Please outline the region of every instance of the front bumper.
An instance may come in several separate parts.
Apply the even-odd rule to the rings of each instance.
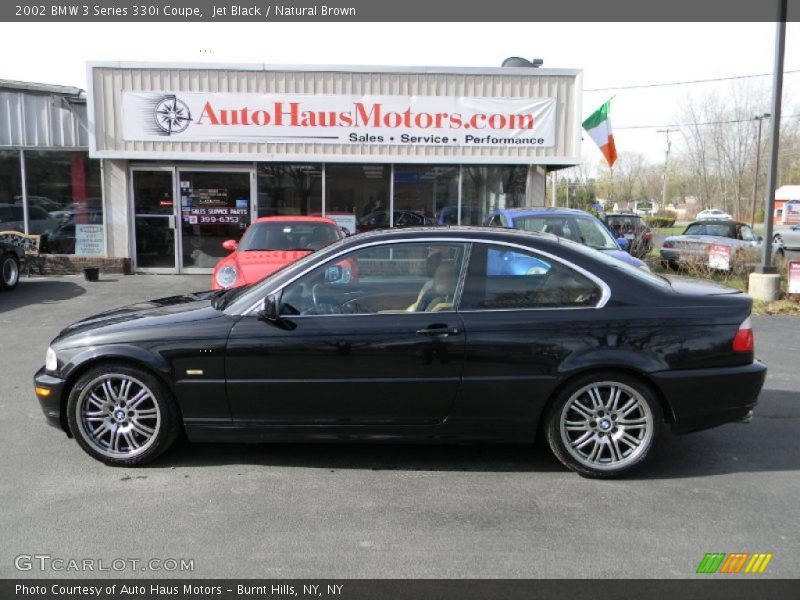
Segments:
[[[48,424],[61,430],[69,435],[69,430],[66,419],[61,410],[63,392],[66,382],[63,380],[50,374],[42,366],[34,376],[33,380],[35,388],[43,388],[50,391],[49,395],[44,396],[37,393],[36,395]]]
[[[767,366],[760,361],[756,360],[746,366],[658,372],[651,375],[666,397],[673,414],[672,430],[677,433],[682,433],[704,429],[728,423],[739,422],[746,418],[756,405],[767,373]]]

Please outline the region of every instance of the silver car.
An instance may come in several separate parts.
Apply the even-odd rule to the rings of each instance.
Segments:
[[[798,223],[793,225],[775,230],[773,238],[773,242],[788,250],[800,250],[800,223]]]
[[[757,236],[749,225],[734,221],[713,221],[703,220],[690,223],[681,235],[670,236],[665,239],[660,250],[661,259],[665,267],[677,268],[681,265],[694,264],[709,265],[709,252],[712,246],[727,246],[729,250],[728,270],[748,264],[757,263],[760,259],[763,246],[763,237]],[[773,249],[777,258],[782,258],[783,250],[775,243]]]

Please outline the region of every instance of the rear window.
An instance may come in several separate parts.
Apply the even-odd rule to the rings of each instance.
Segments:
[[[703,235],[723,237],[736,237],[734,231],[734,227],[728,224],[712,223],[694,223],[689,225],[683,233],[683,235]]]

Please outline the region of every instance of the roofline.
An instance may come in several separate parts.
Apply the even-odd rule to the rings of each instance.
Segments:
[[[87,61],[87,69],[100,68],[135,69],[213,70],[252,71],[279,71],[372,73],[444,74],[473,75],[544,76],[563,76],[576,77],[583,73],[583,69],[562,69],[515,67],[464,67],[442,66],[404,66],[372,65],[297,65],[258,63],[226,63],[180,62],[103,61]]]
[[[77,100],[85,101],[85,97],[81,95],[86,93],[82,88],[52,84],[0,79],[0,89],[8,89],[41,93],[47,93],[56,94],[73,97]]]

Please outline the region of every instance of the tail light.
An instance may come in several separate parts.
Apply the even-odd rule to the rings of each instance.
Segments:
[[[667,241],[666,240],[663,244],[663,247],[666,248],[673,248],[674,246],[673,242]]]
[[[754,352],[754,337],[750,317],[748,317],[740,326],[734,338],[732,347],[735,352]]]

